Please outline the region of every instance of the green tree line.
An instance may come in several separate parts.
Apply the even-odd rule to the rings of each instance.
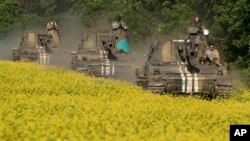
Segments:
[[[179,34],[185,32],[188,26],[196,15],[200,16],[204,24],[210,31],[214,38],[214,41],[219,45],[219,49],[222,53],[225,60],[230,63],[230,68],[240,68],[250,87],[250,35],[249,33],[250,29],[249,21],[250,5],[248,0],[223,0],[219,1],[213,0],[142,0],[63,0],[0,0],[0,34],[3,35],[17,28],[25,28],[35,26],[40,26],[48,20],[52,18],[59,20],[63,18],[67,14],[72,14],[81,16],[82,24],[86,26],[90,26],[98,19],[106,20],[106,21],[111,22],[117,14],[120,14],[129,26],[131,36],[138,39],[145,37],[150,36],[154,33],[163,34]]]

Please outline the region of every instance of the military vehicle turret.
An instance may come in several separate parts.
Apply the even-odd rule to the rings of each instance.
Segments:
[[[203,35],[197,31],[200,31],[194,27],[190,27],[189,30],[189,38],[185,40],[173,40],[169,42],[163,42],[156,40],[153,42],[148,54],[147,59],[143,67],[136,69],[137,85],[156,93],[170,93],[178,95],[187,94],[199,94],[207,96],[211,98],[218,96],[227,96],[229,93],[232,85],[231,80],[227,75],[227,70],[223,67],[218,66],[212,62],[210,63],[203,59],[204,55],[204,51],[206,48],[207,40],[205,35],[208,35],[208,30],[204,30],[205,33]]]
[[[12,53],[13,61],[26,61],[37,62],[43,64],[47,64],[48,62],[48,53],[52,52],[57,48],[59,47],[54,44],[54,43],[51,35],[44,33],[42,33],[28,32],[22,39],[18,48],[13,48]]]
[[[72,70],[74,70],[85,73],[93,75],[99,77],[111,77],[115,78],[120,77],[124,77],[125,79],[127,72],[128,74],[128,69],[130,65],[130,54],[131,50],[127,40],[125,39],[127,38],[121,38],[121,36],[120,35],[118,40],[117,35],[111,32],[111,33],[86,34],[85,34],[81,42],[77,51],[71,51],[72,60],[71,62],[71,66]]]

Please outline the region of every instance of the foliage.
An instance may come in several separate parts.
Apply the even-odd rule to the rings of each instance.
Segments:
[[[245,68],[250,67],[250,41],[250,36],[249,31],[250,33],[249,21],[250,5],[248,1],[246,0],[241,0],[237,1],[231,0],[224,0],[221,5],[217,5],[213,8],[216,12],[216,16],[214,17],[215,21],[219,23],[223,28],[226,33],[225,35],[226,39],[225,43],[227,46],[225,53],[228,54],[228,59],[230,62],[234,61],[238,67]]]
[[[0,136],[0,140],[165,140],[213,140],[224,141],[229,140],[229,124],[242,124],[249,123],[250,91],[245,91],[240,95],[238,94],[230,99],[207,101],[191,97],[175,97],[154,95],[135,86],[122,82],[97,78],[93,78],[80,74],[63,70],[27,63],[0,62]]]
[[[162,1],[154,1],[132,0],[134,1],[128,0],[119,0],[113,1],[101,0],[96,1],[88,1],[81,3],[78,7],[76,11],[82,14],[84,24],[90,25],[98,19],[107,19],[110,23],[116,15],[120,14],[129,26],[130,32],[133,38],[140,38],[151,35],[151,34],[156,32],[161,33],[171,33],[177,31],[183,31],[187,26],[187,25],[195,14],[194,13],[189,6],[185,4],[173,3],[167,0],[162,3]]]
[[[16,11],[17,4],[18,4],[17,0],[1,0],[0,3],[0,33],[5,32],[6,32],[12,29],[13,25],[17,25],[17,23],[20,18],[18,14],[18,11]]]
[[[192,17],[196,16],[195,15],[195,14],[191,9],[190,7],[184,4],[177,4],[175,5],[174,5],[170,8],[166,7],[162,9],[162,14],[163,14],[165,18],[164,22],[160,23],[159,25],[159,29],[158,29],[160,33],[164,33],[168,34],[172,32],[179,31],[186,31],[187,27],[187,26],[191,25]]]
[[[73,1],[63,0],[41,0],[37,1],[23,0],[1,0],[0,3],[0,13],[1,11],[0,20],[0,34],[5,33],[11,31],[15,28],[23,28],[25,29],[31,27],[39,27],[41,28],[44,24],[45,23],[52,18],[59,20],[59,17],[63,14],[67,12],[73,4]]]
[[[84,24],[88,26],[93,25],[95,25],[96,20],[97,21],[107,21],[110,23],[114,20],[115,16],[120,15],[121,15],[124,21],[128,24],[129,28],[129,32],[132,37],[135,37],[140,38],[144,36],[148,36],[152,31],[152,24],[155,25],[153,21],[156,18],[153,18],[152,13],[151,13],[144,8],[142,6],[141,2],[138,0],[131,1],[129,0],[117,0],[113,1],[103,0],[99,0],[97,1],[87,1],[78,5],[76,9],[77,12],[81,13],[83,21]]]

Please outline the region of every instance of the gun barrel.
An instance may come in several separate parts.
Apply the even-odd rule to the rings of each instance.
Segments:
[[[193,49],[189,49],[188,51],[187,49],[187,57],[190,57],[188,58],[193,59],[197,57],[198,53],[198,52]]]

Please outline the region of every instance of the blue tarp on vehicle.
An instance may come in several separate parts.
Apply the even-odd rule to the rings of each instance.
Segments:
[[[127,40],[119,40],[119,42],[117,44],[117,48],[121,50],[126,53],[130,53],[131,51],[131,49]]]

